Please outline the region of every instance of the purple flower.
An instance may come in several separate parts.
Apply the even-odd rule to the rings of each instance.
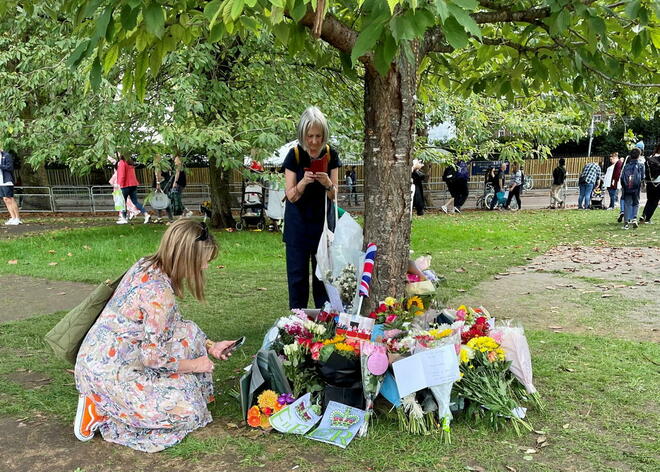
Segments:
[[[292,394],[288,393],[284,393],[284,394],[279,395],[278,400],[277,400],[280,405],[287,405],[292,404],[295,400],[294,396]]]

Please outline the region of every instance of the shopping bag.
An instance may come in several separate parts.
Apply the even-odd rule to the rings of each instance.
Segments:
[[[325,201],[325,216],[323,230],[317,249],[316,256],[316,262],[317,264],[315,274],[319,280],[326,281],[328,277],[328,274],[332,274],[333,266],[330,252],[330,248],[334,239],[334,233],[329,229],[328,222],[328,199],[326,196]],[[337,220],[337,206],[331,200],[331,205],[334,205],[335,217],[335,223]]]
[[[117,211],[124,211],[126,208],[125,204],[126,204],[125,200],[122,193],[121,189],[117,188],[112,192],[114,203],[114,209]]]
[[[170,204],[170,200],[166,194],[160,189],[156,189],[151,196],[149,203],[153,209],[158,210],[165,210]]]

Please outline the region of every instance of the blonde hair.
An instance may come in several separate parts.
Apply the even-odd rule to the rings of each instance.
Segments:
[[[218,252],[218,246],[214,238],[204,223],[188,218],[178,220],[169,227],[162,237],[158,251],[154,255],[147,257],[147,262],[163,271],[170,279],[175,296],[183,297],[183,288],[184,282],[190,292],[200,301],[204,300],[204,290],[205,280],[202,268],[204,264],[216,257]]]
[[[303,113],[300,119],[297,129],[297,136],[299,144],[307,151],[305,138],[309,128],[315,125],[321,127],[323,134],[323,138],[320,148],[325,147],[329,137],[329,130],[327,120],[324,114],[316,106],[309,106]]]

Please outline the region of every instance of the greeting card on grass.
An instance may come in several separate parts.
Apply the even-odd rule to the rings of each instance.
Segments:
[[[283,433],[298,434],[305,434],[316,424],[321,417],[313,410],[311,402],[311,393],[307,393],[285,408],[271,415],[269,419],[272,427],[278,431]]]
[[[313,431],[307,435],[308,438],[328,443],[344,448],[346,448],[358,432],[364,421],[365,411],[339,403],[334,401],[330,401],[319,426]]]
[[[454,344],[450,344],[435,349],[427,350],[397,361],[392,364],[398,390],[401,398],[425,388],[444,384],[456,381],[460,376],[458,361]]]

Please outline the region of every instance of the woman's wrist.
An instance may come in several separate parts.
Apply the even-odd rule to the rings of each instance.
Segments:
[[[214,342],[209,339],[208,338],[205,342],[205,347],[207,350],[207,351],[211,349],[214,346],[215,342]]]

